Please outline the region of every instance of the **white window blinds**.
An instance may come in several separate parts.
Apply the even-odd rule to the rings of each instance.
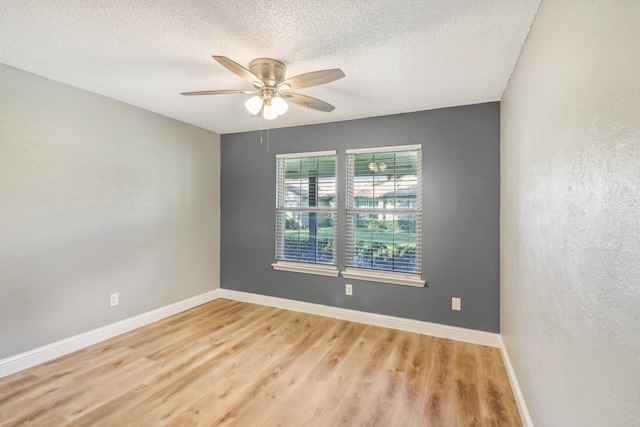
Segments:
[[[336,172],[336,151],[324,152],[278,155],[277,160],[276,242],[276,256],[277,264],[284,262],[295,262],[336,266],[335,244],[337,233]]]
[[[420,145],[347,150],[346,243],[346,269],[376,270],[382,272],[393,272],[412,276],[421,274],[422,176],[422,153]]]

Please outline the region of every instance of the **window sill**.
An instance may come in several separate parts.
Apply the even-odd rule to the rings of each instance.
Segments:
[[[420,278],[420,276],[412,274],[394,273],[375,270],[348,269],[341,272],[342,277],[349,279],[365,280],[370,281],[403,285],[417,287],[425,287],[425,281]]]
[[[279,261],[270,265],[275,270],[295,272],[309,274],[319,275],[333,277],[338,277],[339,272],[335,266],[331,265],[324,265],[301,263],[293,262]]]

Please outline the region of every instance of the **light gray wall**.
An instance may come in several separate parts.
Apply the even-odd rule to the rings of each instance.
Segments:
[[[598,0],[543,0],[520,58],[502,100],[501,259],[501,321],[503,338],[534,424],[539,427],[572,426],[640,426],[640,24],[640,1]]]
[[[260,132],[253,132],[222,135],[222,227],[221,284],[223,288],[432,322],[494,332],[499,330],[499,103],[484,104],[341,122],[264,131],[261,138]],[[345,149],[350,148],[399,145],[423,144],[423,275],[428,287],[419,288],[271,270],[275,254],[275,154],[337,149],[339,153],[339,205],[344,206]],[[343,212],[339,217],[338,267],[344,269],[344,243],[345,217]],[[451,297],[462,297],[462,311],[451,311]],[[345,296],[345,283],[353,283],[353,296]]]
[[[0,359],[26,351],[197,295],[219,288],[219,135],[0,64]],[[109,308],[109,294],[118,292],[120,297],[120,306]]]

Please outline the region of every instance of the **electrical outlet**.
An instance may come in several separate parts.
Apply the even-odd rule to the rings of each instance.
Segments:
[[[111,307],[116,306],[119,304],[119,294],[117,293],[115,293],[110,295],[110,305]]]
[[[346,295],[352,295],[353,293],[352,289],[352,285],[350,284],[346,284],[345,287],[345,291]]]
[[[461,298],[452,297],[452,310],[460,311],[461,309]]]

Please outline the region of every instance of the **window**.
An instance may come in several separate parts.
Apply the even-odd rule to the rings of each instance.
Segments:
[[[347,150],[346,241],[346,271],[342,272],[343,277],[403,284],[415,286],[424,286],[424,282],[421,278],[421,265],[422,181],[421,160],[422,154],[420,145]]]
[[[337,233],[336,172],[336,151],[325,152],[277,155],[276,246],[276,263],[272,265],[274,269],[332,276],[338,276],[335,245]]]

